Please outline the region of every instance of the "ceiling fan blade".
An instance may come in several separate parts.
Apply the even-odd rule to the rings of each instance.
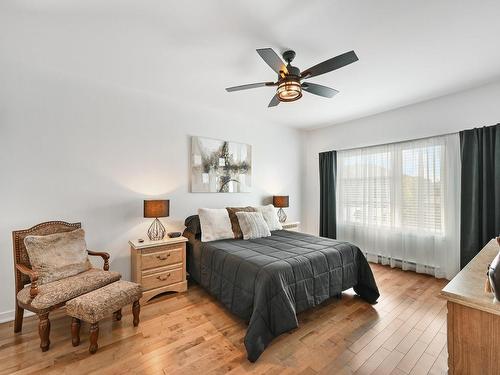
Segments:
[[[228,92],[231,92],[236,91],[249,89],[266,86],[273,86],[275,85],[274,82],[259,82],[261,83],[256,83],[243,85],[226,88],[227,93]]]
[[[271,100],[269,104],[268,103],[268,107],[273,107],[277,106],[280,102],[279,98],[278,100],[278,95],[276,94]]]
[[[301,75],[302,78],[308,78],[316,76],[335,70],[359,60],[354,51],[350,51],[327,60],[312,67],[302,72]]]
[[[310,93],[324,97],[330,98],[334,96],[339,93],[339,91],[328,87],[317,84],[311,83],[303,83],[302,85],[302,89]]]
[[[285,63],[283,61],[276,53],[272,48],[265,48],[261,49],[256,49],[257,52],[262,58],[276,73],[280,74],[280,71],[287,73],[288,73]]]

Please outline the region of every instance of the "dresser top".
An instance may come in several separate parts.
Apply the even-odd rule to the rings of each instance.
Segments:
[[[165,245],[180,243],[186,242],[189,240],[188,239],[182,236],[173,238],[166,237],[162,240],[154,241],[152,241],[148,239],[144,239],[144,242],[140,243],[139,244],[138,239],[132,240],[129,241],[129,244],[132,248],[137,249],[141,249],[148,248]]]
[[[485,292],[484,288],[487,277],[488,266],[499,252],[500,248],[495,239],[492,239],[471,261],[468,265],[461,270],[441,291],[441,295],[447,300],[493,314],[500,315],[500,302],[496,301],[494,294]]]

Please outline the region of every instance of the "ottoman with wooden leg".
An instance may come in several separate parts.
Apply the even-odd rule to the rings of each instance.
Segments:
[[[131,282],[120,280],[96,290],[73,299],[66,303],[66,313],[73,318],[71,328],[73,346],[79,345],[80,341],[80,330],[81,320],[90,323],[90,341],[89,352],[93,354],[97,351],[98,347],[97,343],[99,331],[99,321],[113,313],[116,320],[121,320],[121,308],[132,303],[133,321],[134,326],[138,326],[140,310],[139,300],[142,296],[142,290],[141,285]]]

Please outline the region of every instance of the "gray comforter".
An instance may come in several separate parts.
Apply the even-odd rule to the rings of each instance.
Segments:
[[[253,362],[257,360],[273,338],[298,326],[297,313],[317,305],[349,288],[354,287],[355,292],[369,303],[375,303],[380,295],[371,270],[360,249],[349,243],[288,231],[274,231],[270,237],[251,240],[223,240],[203,243],[190,232],[183,234],[189,238],[188,249],[188,269],[190,276],[214,296],[233,313],[248,322],[248,329],[244,340],[248,359]]]

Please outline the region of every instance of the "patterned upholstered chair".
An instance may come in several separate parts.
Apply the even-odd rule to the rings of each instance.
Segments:
[[[20,332],[22,328],[24,309],[31,311],[38,315],[39,321],[40,348],[44,351],[48,351],[50,344],[50,329],[49,312],[64,305],[68,300],[97,289],[120,279],[121,274],[109,271],[109,254],[104,252],[96,252],[87,250],[88,255],[102,257],[104,261],[103,270],[92,268],[78,274],[69,277],[39,285],[39,274],[31,268],[29,257],[24,242],[25,237],[30,235],[41,236],[72,231],[81,228],[81,223],[70,223],[59,221],[52,221],[39,224],[31,228],[12,232],[13,238],[16,296],[16,306],[14,332]]]

